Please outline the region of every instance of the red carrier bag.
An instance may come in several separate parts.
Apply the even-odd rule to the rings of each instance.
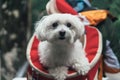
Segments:
[[[86,52],[86,56],[88,59],[90,63],[90,68],[91,68],[87,75],[83,76],[82,75],[78,75],[77,72],[71,69],[70,68],[68,72],[67,79],[65,80],[98,80],[98,73],[100,65],[100,58],[102,51],[102,37],[100,32],[94,27],[89,26],[85,26],[86,35],[85,33],[84,38],[84,49]],[[53,80],[52,76],[49,74],[47,68],[43,67],[39,60],[38,51],[38,45],[40,42],[36,37],[35,33],[30,40],[28,45],[27,47],[26,56],[27,54],[27,59],[30,65],[28,69],[27,75],[27,79],[29,80],[33,79],[38,80]]]

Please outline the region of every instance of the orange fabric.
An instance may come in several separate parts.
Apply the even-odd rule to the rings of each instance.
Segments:
[[[88,11],[81,12],[82,16],[83,15],[89,20],[90,24],[90,25],[95,26],[99,23],[107,18],[108,12],[107,10],[92,10]]]
[[[104,63],[104,64],[103,68],[105,72],[112,73],[116,73],[120,72],[120,69],[113,68],[108,66]]]

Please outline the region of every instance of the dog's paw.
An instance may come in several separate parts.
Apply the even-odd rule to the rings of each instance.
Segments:
[[[79,73],[77,74],[85,75],[89,72],[90,68],[91,67],[87,64],[88,65],[83,64],[85,65],[75,64],[74,63],[73,68]]]
[[[56,67],[58,68],[50,69],[49,70],[50,75],[52,75],[55,79],[56,80],[65,80],[67,75],[67,69],[68,71],[67,67]]]

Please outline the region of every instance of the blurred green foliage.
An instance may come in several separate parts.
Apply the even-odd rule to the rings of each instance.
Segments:
[[[46,5],[49,0],[32,0],[32,26],[34,27],[35,22],[41,18],[42,16],[46,15],[46,11],[45,8],[46,10]]]

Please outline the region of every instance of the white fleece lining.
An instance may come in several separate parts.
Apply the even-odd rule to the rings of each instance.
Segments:
[[[55,4],[56,4],[56,0],[51,0],[47,3],[46,8],[48,14],[53,13],[60,13],[57,8]]]

